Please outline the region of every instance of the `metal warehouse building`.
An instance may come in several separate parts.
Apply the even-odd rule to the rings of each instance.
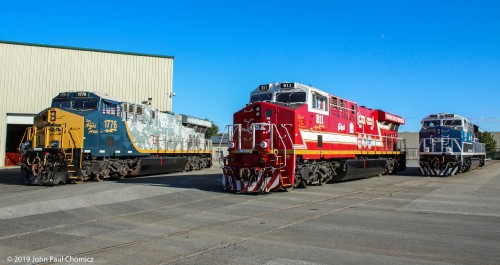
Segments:
[[[17,149],[25,130],[33,121],[34,115],[46,108],[50,107],[51,99],[61,92],[68,91],[90,91],[109,95],[110,97],[132,102],[141,102],[151,98],[153,107],[163,111],[172,111],[172,89],[173,57],[167,56],[75,48],[0,41],[0,167],[11,164],[9,157],[16,157]]]

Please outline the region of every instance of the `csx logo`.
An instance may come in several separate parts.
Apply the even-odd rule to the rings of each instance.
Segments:
[[[358,115],[358,124],[366,124],[370,126],[372,126],[374,121],[374,119],[370,117],[367,117],[363,115]]]

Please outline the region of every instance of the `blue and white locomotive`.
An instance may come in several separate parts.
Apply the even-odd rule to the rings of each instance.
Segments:
[[[40,112],[34,119],[34,125],[27,129],[19,148],[20,156],[21,173],[27,184],[51,185],[69,182],[75,183],[92,179],[100,181],[106,178],[122,178],[127,175],[150,174],[189,170],[196,170],[212,166],[211,141],[205,139],[204,132],[213,125],[209,121],[183,115],[177,115],[152,108],[150,102],[139,104],[126,102],[95,93],[82,91],[61,93],[52,100],[51,107]]]
[[[422,126],[419,133],[419,164],[422,175],[433,176],[443,176],[452,175],[470,170],[484,165],[486,157],[485,145],[479,142],[477,138],[480,133],[479,127],[473,124],[465,118],[459,115],[446,113],[433,114],[423,118],[421,122]]]

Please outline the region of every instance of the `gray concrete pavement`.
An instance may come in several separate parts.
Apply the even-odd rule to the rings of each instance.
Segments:
[[[19,184],[16,169],[0,169],[0,264],[22,264],[45,263],[58,259],[55,264],[252,264],[500,264],[500,162],[489,161],[485,167],[460,175],[443,178],[420,177],[416,168],[411,168],[399,175],[385,176],[263,195],[242,195],[225,193],[220,183],[221,171],[216,167],[200,172],[179,173],[162,176],[150,176],[98,183],[93,182],[55,187],[33,187]]]

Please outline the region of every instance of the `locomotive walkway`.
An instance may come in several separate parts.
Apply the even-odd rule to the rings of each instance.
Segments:
[[[499,264],[500,257],[500,162],[488,161],[486,166],[464,174],[443,178],[421,177],[414,166],[399,175],[378,177],[257,196],[225,193],[222,189],[221,170],[215,166],[205,171],[133,178],[116,181],[93,182],[55,187],[24,186],[17,181],[17,169],[0,169],[0,264],[81,264],[85,263],[102,264],[381,264]]]

